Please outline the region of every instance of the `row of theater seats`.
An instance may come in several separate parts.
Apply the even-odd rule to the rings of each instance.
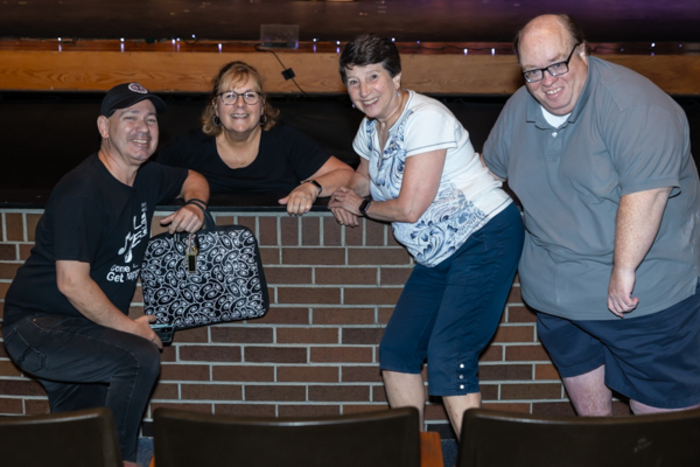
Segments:
[[[283,466],[288,467],[443,467],[439,436],[418,432],[418,412],[410,408],[313,419],[245,418],[205,414],[160,408],[154,413],[154,438],[155,454],[150,467],[234,466],[257,467]],[[700,466],[700,410],[633,417],[578,418],[572,417],[542,417],[478,409],[466,411],[457,461],[457,467],[496,466],[625,466]],[[0,464],[13,467],[118,467],[122,465],[112,414],[107,409],[99,408],[76,412],[38,416],[0,418]]]

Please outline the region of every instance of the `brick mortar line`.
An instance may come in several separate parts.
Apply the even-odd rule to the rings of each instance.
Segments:
[[[325,240],[324,242],[325,236],[325,231],[323,219],[324,216],[318,216],[319,220],[319,243],[323,246],[325,246]]]
[[[160,380],[169,384],[190,385],[201,385],[205,384],[209,386],[233,386],[294,386],[298,387],[321,386],[325,386],[334,387],[338,386],[345,387],[355,386],[372,387],[378,387],[383,386],[383,382],[296,382],[279,382],[263,381],[259,382],[255,381],[248,381],[244,382],[236,381],[215,381],[169,380]]]
[[[376,328],[376,323],[359,324],[294,324],[287,324],[283,323],[277,324],[263,323],[259,324],[249,323],[238,325],[225,324],[217,325],[216,329],[246,329],[252,326],[258,329],[279,328],[289,328],[298,329],[311,327],[318,328],[336,328],[365,329],[368,327]],[[174,344],[185,344],[188,342],[177,342]]]
[[[296,240],[298,245],[302,245],[303,243],[303,224],[301,220],[302,219],[297,219],[296,226],[297,234],[297,238]],[[319,241],[320,243],[320,238]]]
[[[486,361],[484,362],[479,362],[479,365],[498,366],[502,366],[514,364],[510,361]],[[517,362],[517,364],[528,365],[537,365],[537,363]]]
[[[16,395],[14,396],[0,396],[0,399],[20,399],[20,398],[24,400],[48,400],[48,396],[32,396],[28,395],[24,396]]]
[[[305,214],[301,217],[290,216],[287,212],[281,210],[276,212],[270,211],[256,211],[244,212],[234,208],[229,210],[219,210],[212,212],[214,218],[231,216],[235,218],[240,217],[267,217],[288,218],[300,220],[306,218],[315,217],[319,218],[332,217],[332,213],[329,211],[311,211]],[[170,215],[173,211],[160,209],[162,210],[156,210],[154,215]],[[19,208],[3,208],[3,210],[15,209],[23,212],[26,210]],[[33,209],[36,211],[43,212],[43,209]]]
[[[40,208],[33,208],[29,209],[25,208],[0,208],[0,213],[15,213],[38,214],[42,214],[44,213],[44,209]]]
[[[262,248],[299,249],[328,249],[365,250],[369,249],[372,250],[378,249],[387,250],[398,250],[405,251],[405,247],[394,245],[347,245],[345,244],[328,246],[320,245],[286,245],[264,244],[259,246]],[[405,263],[409,265],[414,263]]]
[[[272,401],[262,400],[258,401],[252,400],[227,400],[214,400],[208,399],[206,400],[202,400],[202,403],[209,404],[219,404],[223,403],[241,405],[250,405],[251,402],[263,405],[298,405],[302,403],[305,405],[310,402],[316,405],[365,405],[370,404],[375,405],[389,405],[384,401],[310,401],[306,400],[292,401]],[[152,399],[152,402],[159,403],[171,403],[176,402],[180,404],[191,403],[190,400],[158,399]],[[433,420],[440,420],[438,419],[430,419]]]
[[[541,342],[535,341],[526,341],[528,342],[520,341],[497,341],[490,344],[490,347],[499,346],[506,348],[509,348],[518,346],[525,347],[544,347]]]
[[[151,399],[149,403],[151,404],[154,403],[175,403],[180,405],[180,404],[184,405],[185,404],[192,404],[191,400],[173,399]],[[211,404],[211,402],[205,401],[202,402],[206,404]],[[144,420],[151,420],[151,419],[144,416]]]
[[[281,247],[282,235],[282,229],[281,224],[280,217],[274,216],[272,217],[275,217],[275,228],[276,238],[277,240],[276,245]]]
[[[494,361],[494,363],[502,363],[509,364],[507,363],[516,364],[552,364],[551,360],[531,361],[509,360],[500,360],[498,361]]]
[[[238,325],[225,324],[217,325],[217,329],[246,329],[252,326],[259,329],[262,328],[306,328],[310,327],[319,328],[350,328],[365,329],[368,327],[376,327],[376,323],[358,324],[291,324],[293,323],[288,324],[282,323],[277,324],[263,323],[259,324],[249,323]],[[174,344],[186,344],[186,342],[177,342]]]
[[[544,384],[563,384],[562,380],[523,380],[519,379],[517,380],[480,380],[480,385],[485,386],[500,386],[506,384],[519,385]]]
[[[529,322],[502,322],[498,324],[499,329],[501,327],[535,327],[537,323]]]
[[[274,284],[272,285],[268,284],[268,287],[279,288],[310,288],[314,289],[316,288],[325,289],[332,288],[355,289],[363,288],[378,289],[403,289],[405,285],[397,285],[393,284],[387,285],[361,284],[309,284],[303,283],[301,284]]]
[[[342,363],[334,362],[330,364],[320,363],[285,363],[281,364],[273,363],[263,363],[257,364],[246,362],[240,362],[224,363],[216,362],[214,363],[206,362],[199,366],[207,365],[213,367],[227,367],[235,365],[252,366],[260,366],[273,368],[277,367],[288,368],[284,365],[290,365],[307,367],[332,368],[340,368],[347,366],[369,368],[376,367],[376,363]],[[190,363],[168,362],[161,362],[161,365],[173,366],[180,365],[193,365]],[[186,380],[190,382],[194,380]],[[0,378],[4,378],[2,375]]]
[[[289,303],[287,304],[283,303],[281,304],[271,304],[270,311],[278,309],[287,308],[310,309],[334,309],[339,307],[339,304],[334,304],[322,303],[310,305],[309,304]],[[395,304],[379,304],[375,303],[373,304],[350,304],[342,305],[346,308],[373,308],[386,309],[395,307]],[[132,301],[131,304],[138,305],[143,305],[143,302]],[[227,323],[219,323],[222,324],[229,324]]]
[[[307,387],[312,386],[345,387],[357,386],[370,387],[384,387],[384,382],[344,381],[331,382],[323,381],[305,381],[248,381],[226,380],[165,380],[161,379],[158,384],[183,385],[232,386],[290,386]],[[481,380],[480,385],[485,387],[489,386],[518,385],[547,384],[556,384],[563,385],[562,380]],[[427,386],[430,382],[423,383]]]
[[[326,268],[337,268],[341,267],[349,269],[353,269],[382,268],[390,268],[395,269],[406,268],[406,265],[388,265],[376,264],[366,265],[358,264],[344,265],[312,264],[281,264],[280,265],[274,264],[264,265],[265,268],[283,269],[290,268],[295,268],[306,267],[314,269],[319,268],[323,269]]]
[[[316,342],[312,343],[305,343],[287,342],[283,343],[271,342],[266,344],[264,343],[258,343],[247,345],[225,342],[209,342],[207,343],[194,343],[180,344],[187,346],[187,345],[195,347],[211,346],[221,347],[219,346],[229,347],[240,346],[250,348],[257,348],[278,347],[287,349],[292,348],[305,348],[328,347],[338,346],[350,348],[360,347],[365,348],[376,346],[378,344],[358,344],[350,343],[330,342],[320,343]]]
[[[512,403],[535,404],[539,403],[562,402],[571,402],[568,398],[564,399],[531,399],[527,400],[523,399],[497,399],[499,400],[491,399],[484,399],[483,402],[492,403]]]
[[[15,399],[20,398],[36,400],[46,399],[49,397],[45,395],[35,396],[37,395],[8,395],[2,394],[4,395],[0,395],[0,399]]]
[[[28,241],[29,234],[28,230],[27,221],[27,214],[25,211],[21,216],[22,223],[23,239],[24,241]]]

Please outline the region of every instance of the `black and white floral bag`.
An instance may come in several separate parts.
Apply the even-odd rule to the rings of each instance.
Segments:
[[[210,213],[205,211],[206,227],[195,234],[160,234],[150,239],[141,269],[141,279],[145,312],[158,318],[151,325],[164,342],[171,342],[174,331],[201,326],[262,317],[269,308],[268,291],[256,238],[250,229],[239,225],[216,226]]]

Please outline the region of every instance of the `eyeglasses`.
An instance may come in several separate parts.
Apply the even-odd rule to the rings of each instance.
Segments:
[[[544,72],[545,70],[553,77],[564,75],[569,71],[568,65],[572,58],[575,51],[579,47],[580,43],[577,43],[574,47],[566,60],[561,62],[555,63],[545,68],[528,70],[521,73],[528,83],[533,83],[541,81],[544,77]]]
[[[237,93],[234,91],[226,91],[218,94],[224,104],[229,105],[235,105],[238,101],[239,97],[242,97],[245,103],[249,105],[253,105],[259,102],[260,98],[260,93],[253,91],[248,91],[244,93]]]

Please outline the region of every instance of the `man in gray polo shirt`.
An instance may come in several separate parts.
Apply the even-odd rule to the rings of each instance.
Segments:
[[[700,404],[700,293],[696,293],[700,268],[700,182],[690,150],[688,121],[682,109],[653,83],[631,70],[588,55],[581,31],[569,15],[546,15],[535,18],[517,34],[515,46],[526,83],[506,104],[484,147],[484,162],[494,174],[507,180],[524,207],[526,238],[519,269],[524,301],[538,311],[538,333],[562,377],[569,395],[579,415],[610,415],[612,408],[612,389],[628,397],[635,414],[689,408]]]

